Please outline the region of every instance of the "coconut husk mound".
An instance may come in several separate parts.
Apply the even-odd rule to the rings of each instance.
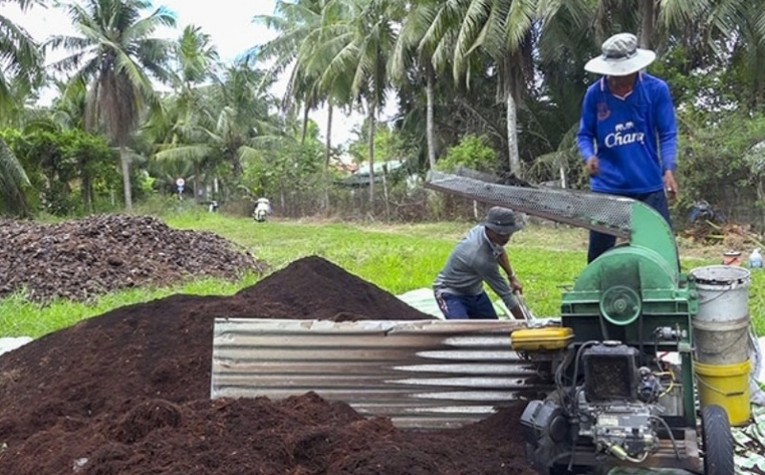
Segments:
[[[317,257],[302,259],[233,297],[203,297],[179,295],[115,310],[44,337],[0,357],[0,446],[0,473],[27,474],[135,474],[160,473],[209,474],[255,473],[270,474],[532,474],[524,458],[524,446],[517,429],[521,406],[509,407],[488,419],[459,430],[443,430],[423,432],[397,430],[387,418],[365,419],[344,403],[330,403],[312,393],[277,401],[260,398],[249,400],[209,400],[210,372],[214,316],[268,316],[265,309],[275,309],[274,318],[314,318],[302,309],[315,308],[328,317],[398,319],[403,315],[418,317],[418,312],[376,287]],[[290,288],[299,289],[292,301],[301,303],[287,313]],[[335,288],[327,279],[338,278],[343,285]]]
[[[55,298],[82,300],[117,290],[146,285],[168,286],[193,277],[214,277],[234,280],[246,272],[264,272],[265,266],[247,253],[235,248],[232,243],[212,233],[174,230],[156,218],[143,216],[103,215],[52,225],[6,220],[0,221],[0,271],[0,297],[26,289],[28,298],[45,303]]]
[[[243,290],[237,296],[241,303],[241,307],[252,313],[245,316],[261,316],[265,318],[288,319],[320,319],[337,321],[366,319],[377,320],[413,320],[432,319],[433,317],[418,311],[382,289],[353,275],[321,257],[311,256],[292,263],[282,271],[269,276],[254,286]]]

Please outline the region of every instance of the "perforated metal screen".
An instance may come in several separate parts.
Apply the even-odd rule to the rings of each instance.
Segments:
[[[458,195],[474,200],[498,206],[502,206],[531,215],[621,237],[629,237],[631,233],[631,213],[634,200],[615,196],[572,190],[510,186],[474,178],[472,176],[488,177],[488,175],[474,173],[470,176],[463,176],[469,173],[463,170],[457,175],[430,171],[425,185],[427,188]]]

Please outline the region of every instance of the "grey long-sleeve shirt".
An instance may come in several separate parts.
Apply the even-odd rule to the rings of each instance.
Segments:
[[[483,282],[487,283],[492,290],[502,299],[508,309],[513,309],[517,304],[509,284],[500,273],[498,258],[506,252],[503,247],[492,242],[487,236],[483,225],[478,225],[470,230],[466,236],[455,248],[450,255],[444,267],[439,273],[434,283],[434,289],[437,294],[446,293],[456,295],[478,295],[484,291]]]

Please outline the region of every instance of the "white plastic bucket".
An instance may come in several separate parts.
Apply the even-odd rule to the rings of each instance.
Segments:
[[[743,267],[716,265],[694,269],[689,273],[695,282],[699,300],[699,312],[693,319],[693,328],[696,351],[696,360],[704,364],[725,365],[741,363],[749,359],[749,347],[748,330],[750,323],[748,304],[749,289],[751,282],[750,272]]]

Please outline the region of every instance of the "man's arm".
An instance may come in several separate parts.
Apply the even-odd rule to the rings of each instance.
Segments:
[[[485,281],[494,292],[500,297],[507,308],[515,319],[522,320],[525,318],[523,311],[517,299],[505,280],[501,275],[498,267],[492,272],[484,275],[483,277]],[[507,272],[507,268],[503,270]]]
[[[678,192],[678,186],[673,175],[676,169],[677,145],[677,128],[674,107],[671,95],[667,84],[662,82],[657,89],[656,106],[656,122],[660,156],[662,163],[662,169],[666,191],[673,196]]]
[[[503,252],[498,259],[499,264],[505,272],[508,278],[511,287],[513,291],[523,292],[523,287],[516,274],[511,267],[507,253]]]
[[[594,95],[589,88],[584,97],[581,109],[580,123],[577,135],[577,143],[580,155],[584,162],[590,175],[597,175],[599,171],[599,164],[595,149],[597,119]]]

